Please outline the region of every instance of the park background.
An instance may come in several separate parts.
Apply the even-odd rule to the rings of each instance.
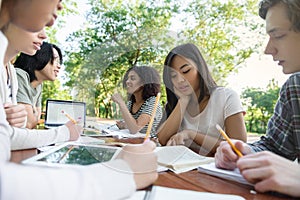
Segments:
[[[47,98],[83,101],[87,103],[87,115],[113,119],[121,118],[117,107],[109,98],[115,91],[127,96],[121,85],[122,77],[127,69],[134,65],[146,65],[153,66],[162,74],[164,58],[171,49],[177,45],[189,42],[196,44],[200,49],[210,67],[213,76],[218,84],[234,89],[240,96],[247,113],[245,119],[248,132],[265,133],[267,122],[273,112],[274,106],[279,94],[280,87],[288,77],[283,75],[281,67],[272,61],[272,57],[262,54],[268,37],[265,31],[264,21],[257,15],[259,0],[124,0],[84,0],[80,1],[70,0],[63,0],[64,8],[60,15],[55,26],[47,29],[48,41],[56,44],[62,49],[64,56],[64,66],[59,78],[54,82],[44,82],[43,87],[43,107]],[[167,102],[163,84],[161,102]]]

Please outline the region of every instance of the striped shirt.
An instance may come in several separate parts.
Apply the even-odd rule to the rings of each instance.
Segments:
[[[130,112],[134,119],[138,119],[141,114],[147,114],[151,116],[154,108],[156,98],[155,96],[151,96],[143,103],[139,110],[135,113],[132,112],[132,105],[133,107],[132,101],[128,101],[127,106]],[[159,124],[162,117],[162,108],[160,104],[160,102],[157,107],[156,114],[154,119],[153,124],[151,131],[151,137],[156,137],[156,131],[157,127]],[[142,128],[139,132],[142,133],[146,133],[148,126],[148,124]]]
[[[269,120],[267,129],[266,136],[262,136],[260,140],[256,142],[251,145],[252,149],[257,152],[259,151],[268,150],[280,155],[286,158],[294,161],[297,157],[300,162],[300,72],[292,74],[282,87],[280,91],[280,96],[277,102],[275,107],[273,116]]]

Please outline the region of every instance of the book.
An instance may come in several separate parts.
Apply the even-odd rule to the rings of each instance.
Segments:
[[[198,167],[198,171],[204,173],[215,176],[225,179],[230,180],[244,184],[248,185],[253,186],[253,184],[249,183],[241,174],[238,168],[236,168],[233,170],[229,170],[221,169],[216,167],[214,162],[211,163],[202,165]]]
[[[198,154],[193,151],[187,147],[185,146],[165,146],[163,147],[157,147],[156,150],[158,158],[158,165],[161,166],[165,167],[170,170],[176,173],[180,173],[188,171],[195,169],[200,165],[214,162],[214,158],[210,157],[206,157]]]
[[[246,200],[242,197],[237,195],[225,194],[221,194],[206,192],[201,192],[189,190],[171,188],[159,186],[153,186],[151,191],[148,193],[145,191],[139,191],[135,192],[132,196],[126,199],[127,200],[159,200],[164,199],[181,200],[183,199],[196,200]]]

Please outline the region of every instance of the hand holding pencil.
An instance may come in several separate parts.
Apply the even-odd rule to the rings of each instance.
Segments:
[[[69,114],[62,110],[62,114],[64,114],[70,121],[65,124],[69,130],[70,136],[69,142],[70,141],[75,141],[79,138],[81,133],[83,129],[83,127],[79,126],[76,120],[69,115]]]
[[[243,157],[243,155],[235,146],[232,142],[231,140],[227,135],[221,128],[217,123],[216,127],[221,134],[226,140],[234,151],[239,157]]]
[[[62,111],[62,115],[63,114],[71,121],[75,124],[77,124],[77,121],[73,118],[66,112],[62,110],[61,113]]]

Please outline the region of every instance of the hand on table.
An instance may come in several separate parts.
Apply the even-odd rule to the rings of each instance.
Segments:
[[[117,123],[116,124],[119,129],[127,129],[127,126],[124,120],[119,120],[115,122]]]
[[[196,135],[192,132],[194,131],[188,130],[184,130],[180,132],[179,132],[171,137],[168,141],[166,145],[169,146],[184,145],[186,140],[191,140],[189,139],[193,140],[195,136]]]

